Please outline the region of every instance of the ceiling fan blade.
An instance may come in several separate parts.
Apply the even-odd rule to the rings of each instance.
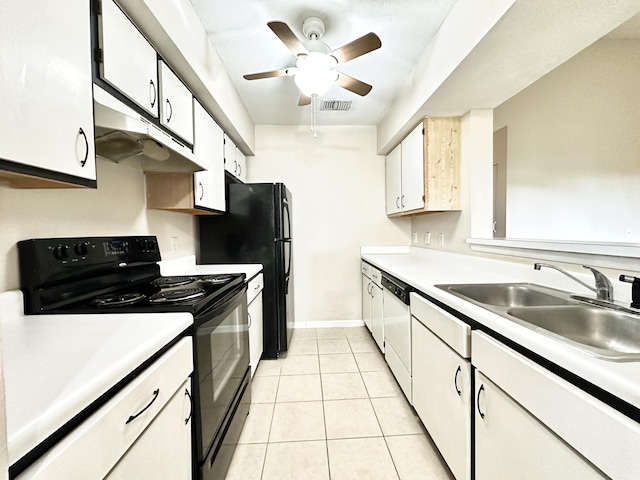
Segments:
[[[359,95],[364,96],[368,94],[371,90],[372,86],[366,83],[349,76],[342,73],[339,73],[335,84],[343,88]]]
[[[266,23],[269,27],[278,37],[296,56],[302,54],[307,54],[308,51],[289,27],[286,23],[277,21]]]
[[[305,106],[311,104],[311,97],[309,97],[301,93],[299,98],[298,105],[299,106]]]
[[[368,53],[381,47],[381,42],[378,36],[374,33],[369,33],[331,52],[329,55],[333,56],[339,63],[343,63]]]
[[[289,75],[289,69],[282,69],[270,71],[251,74],[247,74],[242,77],[248,80],[253,80],[267,78],[286,76]]]

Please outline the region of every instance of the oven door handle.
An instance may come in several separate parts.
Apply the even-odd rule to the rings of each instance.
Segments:
[[[157,399],[159,395],[159,389],[157,389],[153,391],[153,397],[151,401],[141,410],[136,414],[135,415],[131,415],[125,423],[126,424],[128,424],[134,420],[147,410]]]

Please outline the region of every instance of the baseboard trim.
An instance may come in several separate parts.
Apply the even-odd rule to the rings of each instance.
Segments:
[[[364,326],[363,320],[319,320],[321,321],[301,322],[295,322],[293,326],[294,329],[302,328],[328,328],[351,327],[357,327]]]

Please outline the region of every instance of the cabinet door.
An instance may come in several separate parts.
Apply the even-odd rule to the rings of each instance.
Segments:
[[[383,289],[374,283],[372,281],[371,294],[372,299],[371,302],[371,326],[372,334],[382,352],[384,353],[384,334],[383,311]]]
[[[2,110],[0,117],[0,129],[2,136],[0,143],[0,159],[87,179],[96,180],[93,122],[93,107],[89,2],[79,0],[60,2],[36,0],[28,2],[3,2],[0,17],[0,43],[2,50],[0,57],[0,103]]]
[[[400,212],[401,210],[401,191],[402,187],[401,182],[401,162],[402,146],[398,144],[387,156],[385,160],[385,177],[386,199],[386,211],[387,215]]]
[[[420,123],[402,142],[401,180],[402,190],[402,194],[400,203],[403,211],[407,211],[424,208],[424,196],[425,192],[424,183],[424,148],[423,123]]]
[[[223,131],[203,107],[194,98],[194,155],[206,164],[206,170],[194,173],[194,202],[196,206],[225,212],[226,208],[223,149]]]
[[[609,478],[603,475],[582,457],[480,372],[475,371],[476,394],[475,415],[475,468],[477,480],[492,480],[504,478],[516,478],[520,480],[557,479],[574,479],[579,480]]]
[[[415,318],[412,318],[412,362],[413,368],[412,385],[413,405],[415,409],[456,479],[463,480],[471,478],[471,419],[470,408],[472,395],[471,380],[471,367],[469,362],[458,355],[433,333]]]
[[[118,90],[153,116],[158,118],[158,107],[159,99],[157,65],[157,55],[154,49],[120,9],[112,0],[102,0],[101,18],[100,23],[101,27],[102,49],[101,77]]]
[[[160,88],[160,118],[161,124],[165,126],[177,134],[188,143],[193,144],[194,140],[193,113],[193,97],[191,93],[181,81],[163,61],[159,61],[158,65]]]
[[[372,330],[371,313],[371,309],[372,299],[370,291],[372,287],[372,283],[368,277],[363,274],[362,277],[362,318],[367,328],[371,331]]]
[[[247,171],[246,156],[236,147],[235,157],[237,164],[237,176],[241,181],[246,182],[247,180]]]
[[[236,155],[236,144],[224,133],[224,162],[225,170],[232,174],[234,177],[238,177],[238,165],[235,157]]]
[[[192,408],[190,379],[188,379],[175,394],[146,430],[114,467],[104,479],[108,480],[155,479],[191,480],[192,476],[191,457],[191,428]]]
[[[250,354],[251,374],[253,376],[257,368],[263,352],[263,295],[261,291],[253,300],[248,307],[249,323],[249,334]]]

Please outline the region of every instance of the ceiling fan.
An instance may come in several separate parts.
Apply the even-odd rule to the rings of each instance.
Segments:
[[[252,80],[284,76],[292,76],[301,93],[298,104],[300,106],[309,105],[313,97],[321,96],[334,84],[361,96],[367,95],[371,90],[373,86],[335,70],[336,66],[368,53],[381,47],[381,41],[375,33],[369,33],[339,48],[333,50],[325,43],[320,40],[325,31],[324,21],[316,17],[310,17],[303,22],[302,31],[307,39],[304,43],[300,41],[286,23],[277,21],[267,23],[269,27],[278,37],[297,57],[296,66],[277,70],[244,75],[245,80]]]

